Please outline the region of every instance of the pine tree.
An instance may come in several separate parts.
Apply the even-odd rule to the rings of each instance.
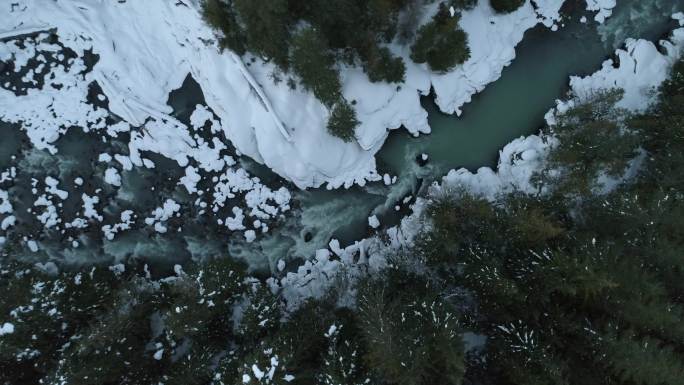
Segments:
[[[433,266],[453,262],[459,256],[482,243],[495,242],[504,233],[504,229],[499,227],[499,211],[483,198],[468,193],[462,190],[456,189],[439,195],[432,198],[426,210],[426,218],[430,224],[426,231],[419,235],[417,242],[417,252],[425,258],[427,264]]]
[[[328,340],[328,346],[323,358],[323,365],[320,372],[317,376],[319,383],[323,385],[359,385],[367,383],[370,379],[365,371],[362,360],[363,352],[363,348],[354,331],[351,335],[347,332],[349,326],[342,324],[332,323],[324,335]]]
[[[198,342],[193,342],[187,349],[184,355],[175,360],[165,361],[165,374],[161,376],[162,382],[169,385],[202,385],[209,384],[215,377],[214,360],[221,356],[225,346],[220,350],[210,346],[205,346]]]
[[[403,61],[400,57],[396,57],[392,55],[388,48],[384,47],[378,47],[374,46],[368,54],[364,66],[364,68],[371,82],[385,81],[391,83],[403,83],[405,76],[405,66]]]
[[[447,72],[457,65],[465,62],[470,56],[470,50],[468,46],[467,34],[462,29],[458,28],[459,17],[451,16],[449,11],[444,3],[440,3],[439,9],[433,20],[419,29],[417,37],[414,43],[411,47],[411,59],[417,63],[427,63],[431,70],[440,73]]]
[[[627,119],[627,113],[615,106],[624,93],[620,90],[612,90],[598,93],[584,100],[557,118],[557,123],[551,127],[553,133],[560,143],[549,155],[544,173],[548,178],[542,178],[546,183],[556,186],[560,193],[588,196],[599,185],[598,178],[602,175],[614,178],[621,178],[629,163],[638,155],[638,131],[626,129],[623,124]]]
[[[230,49],[240,55],[244,55],[247,49],[245,39],[244,32],[237,20],[237,16],[232,6],[222,0],[205,0],[202,4],[203,15],[204,19],[207,23],[221,32],[220,41],[222,47]]]
[[[264,338],[278,328],[282,311],[277,297],[271,293],[269,289],[259,286],[252,288],[252,290],[247,296],[247,300],[243,305],[244,307],[238,333],[247,344],[251,344]]]
[[[346,142],[352,142],[355,138],[355,129],[359,124],[354,107],[345,100],[341,98],[334,106],[332,110],[331,115],[328,121],[327,128],[330,134],[339,138]]]
[[[58,368],[51,376],[53,381],[58,380],[71,384],[90,384],[94,379],[103,384],[131,384],[150,383],[157,380],[162,370],[161,363],[153,358],[154,351],[148,351],[147,346],[151,333],[149,317],[152,313],[151,301],[148,296],[153,295],[155,289],[143,280],[132,280],[118,291],[111,306],[106,312],[99,316],[97,321],[80,331],[78,338],[74,338],[63,353],[63,357]]]
[[[328,106],[332,106],[341,96],[341,87],[338,73],[334,67],[334,59],[328,50],[327,43],[322,35],[314,28],[309,27],[301,30],[293,36],[291,60],[293,70],[301,79],[302,84],[306,89],[311,90],[318,99]]]
[[[549,156],[550,161],[567,179],[549,179],[550,194],[528,197],[518,194],[501,197],[496,203],[480,202],[496,215],[476,215],[486,209],[464,213],[459,195],[431,206],[431,234],[445,233],[442,247],[452,251],[461,265],[456,268],[436,270],[441,279],[465,286],[477,300],[469,325],[489,337],[483,353],[488,373],[493,373],[495,382],[519,384],[676,384],[681,382],[683,336],[681,322],[684,316],[681,253],[684,233],[681,229],[682,203],[673,186],[679,186],[678,176],[670,178],[666,187],[659,185],[655,175],[679,168],[682,143],[676,135],[671,141],[660,131],[673,126],[672,117],[682,113],[669,104],[671,99],[657,103],[652,110],[635,120],[627,118],[615,105],[621,93],[614,92],[597,96],[592,104],[581,104],[562,118],[555,132],[560,140]],[[621,175],[639,146],[648,149],[647,158],[630,181],[600,194],[594,189],[599,174]],[[472,229],[463,225],[483,221],[474,229],[486,227],[504,235],[472,237],[466,248],[454,241],[462,232],[473,233]],[[667,83],[660,96],[684,91]],[[570,190],[583,194],[581,200],[563,199]],[[647,128],[655,134],[636,135]],[[658,115],[664,110],[671,112],[667,117]],[[639,141],[651,142],[651,147],[643,146]]]
[[[381,378],[390,383],[409,385],[440,383],[445,384],[461,384],[464,371],[464,358],[462,338],[457,313],[448,305],[434,296],[436,292],[415,275],[391,268],[388,272],[374,280],[367,282],[359,292],[359,310],[360,323],[368,351],[366,360],[369,367],[376,371]]]
[[[647,337],[641,338],[628,329],[619,334],[613,333],[608,333],[604,337],[602,351],[606,364],[615,378],[622,383],[635,383],[649,385],[679,385],[684,377],[684,358],[670,347],[664,345],[658,341]]]
[[[521,7],[525,2],[525,0],[490,0],[490,4],[494,10],[500,13],[509,13],[514,11]]]
[[[12,333],[0,335],[0,383],[35,383],[53,368],[59,347],[66,342],[65,335],[60,331],[62,314],[56,306],[56,299],[61,287],[61,282],[54,277],[39,271],[27,264],[16,262],[3,262],[0,271],[0,290],[3,294],[0,304],[0,326],[12,325]]]
[[[233,5],[241,22],[245,26],[244,33],[246,43],[252,52],[269,60],[273,60],[280,68],[287,69],[289,65],[288,55],[290,22],[287,0],[233,0]]]

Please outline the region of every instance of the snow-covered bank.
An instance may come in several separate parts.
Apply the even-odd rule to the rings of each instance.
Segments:
[[[99,61],[84,81],[97,81],[107,98],[111,110],[133,126],[141,126],[149,117],[169,121],[170,110],[166,103],[169,92],[180,86],[188,72],[200,83],[209,107],[219,116],[222,130],[241,152],[268,166],[300,187],[313,187],[327,183],[329,187],[349,186],[354,183],[363,184],[369,180],[379,180],[374,157],[387,136],[387,130],[404,126],[413,134],[428,133],[427,114],[420,105],[419,97],[434,88],[437,103],[444,112],[459,113],[462,105],[470,101],[471,96],[499,77],[503,68],[515,58],[515,47],[522,39],[524,32],[541,22],[550,27],[557,21],[563,0],[535,0],[535,7],[530,0],[517,11],[506,15],[496,15],[486,1],[463,13],[461,25],[468,34],[472,56],[466,63],[448,74],[436,75],[407,59],[406,85],[370,84],[360,68],[347,68],[342,71],[344,94],[350,100],[354,100],[361,124],[357,131],[358,143],[346,144],[326,133],[325,126],[328,112],[311,94],[291,89],[283,82],[277,84],[272,80],[273,66],[260,60],[247,57],[244,61],[232,54],[218,52],[213,33],[201,20],[198,0],[131,0],[123,2],[64,0],[18,0],[0,5],[0,35],[6,37],[31,31],[55,28],[62,44],[80,54],[89,49],[99,56]],[[31,139],[38,146],[49,148],[62,132],[55,124],[35,119]],[[152,139],[156,144],[145,147],[183,162],[189,147],[178,143],[182,139],[165,135],[166,142]],[[392,47],[399,53],[408,59],[407,48]]]
[[[388,256],[401,255],[407,246],[411,246],[416,235],[425,225],[423,214],[429,198],[418,198],[412,209],[412,214],[404,218],[400,225],[387,229],[383,234],[364,239],[344,249],[334,239],[327,249],[319,250],[312,261],[308,261],[295,272],[286,274],[282,278],[269,280],[273,290],[280,290],[290,306],[295,307],[307,298],[318,297],[332,286],[343,284],[353,286],[352,280],[385,265]],[[654,101],[654,90],[665,80],[671,67],[684,53],[684,12],[673,15],[682,28],[675,29],[668,40],[659,41],[659,46],[646,40],[628,39],[624,48],[616,51],[619,63],[607,59],[600,70],[587,77],[570,77],[571,91],[569,100],[557,102],[557,106],[546,115],[547,123],[553,124],[555,117],[563,113],[576,102],[600,90],[622,88],[625,92],[619,106],[634,111],[641,111]],[[485,167],[473,174],[465,169],[453,170],[439,182],[432,185],[431,194],[440,194],[456,187],[463,188],[489,199],[495,199],[497,195],[515,190],[533,193],[537,191],[529,178],[543,166],[546,155],[557,142],[554,138],[532,135],[514,140],[501,150],[497,170]]]
[[[572,97],[567,101],[558,100],[556,108],[548,112],[545,118],[549,124],[553,124],[556,114],[561,114],[573,106],[576,101],[585,99],[601,90],[620,88],[624,90],[623,98],[618,102],[618,106],[633,111],[641,111],[649,106],[655,96],[652,91],[667,78],[669,69],[681,55],[684,48],[684,28],[673,30],[670,38],[659,42],[659,46],[647,40],[628,39],[625,43],[625,47],[616,51],[617,63],[612,59],[606,60],[599,71],[587,77],[571,76],[570,81],[570,93]],[[491,197],[514,188],[532,193],[535,189],[530,182],[530,176],[539,168],[550,147],[554,145],[554,138],[534,135],[517,139],[500,150],[498,167],[496,171],[487,167],[481,168],[474,174],[464,169],[450,171],[443,179],[441,187],[461,185],[483,195]],[[672,16],[684,27],[684,13],[679,13]]]

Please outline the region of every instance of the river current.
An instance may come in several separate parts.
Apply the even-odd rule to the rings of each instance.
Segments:
[[[13,227],[2,253],[13,253],[43,261],[55,259],[76,263],[117,260],[132,256],[167,266],[187,260],[227,254],[246,259],[254,269],[265,273],[276,270],[281,259],[287,262],[286,269],[295,268],[301,259],[309,258],[335,238],[344,246],[375,231],[368,226],[368,216],[376,215],[383,227],[394,225],[410,210],[410,204],[430,184],[452,169],[463,167],[473,171],[480,167],[495,167],[500,148],[515,138],[536,133],[544,125],[543,115],[567,94],[569,75],[589,75],[601,65],[627,37],[655,40],[664,37],[674,26],[669,15],[684,8],[679,0],[622,0],[604,25],[597,26],[582,6],[568,6],[561,28],[555,32],[540,26],[528,32],[516,50],[517,57],[497,81],[491,84],[464,107],[462,117],[441,114],[428,96],[423,98],[423,106],[428,112],[432,134],[415,138],[400,130],[393,131],[377,156],[379,172],[398,177],[393,185],[377,182],[361,187],[334,190],[316,189],[301,191],[266,168],[238,154],[229,146],[225,151],[234,155],[238,163],[272,190],[285,186],[292,194],[291,209],[268,222],[269,231],[250,242],[218,225],[193,204],[195,198],[177,184],[185,172],[176,162],[152,153],[145,156],[155,163],[155,169],[135,168],[121,173],[121,188],[114,189],[97,176],[105,173],[106,164],[92,161],[102,153],[125,153],[126,133],[118,140],[105,141],[95,133],[71,129],[55,143],[58,150],[56,155],[31,147],[25,134],[17,126],[0,121],[0,172],[15,166],[18,173],[9,190],[19,226]],[[59,176],[61,180],[74,180],[83,174],[85,186],[59,185],[70,196],[59,204],[59,215],[68,216],[80,210],[82,190],[97,192],[107,202],[100,202],[102,214],[117,216],[126,208],[141,213],[150,213],[169,196],[183,207],[167,220],[168,233],[148,231],[134,225],[111,240],[103,239],[99,227],[80,232],[47,230],[35,220],[35,200],[29,199],[38,180],[43,181],[47,175]],[[174,110],[173,117],[188,123],[195,106],[204,103],[202,90],[189,76],[180,89],[170,94],[168,103]],[[39,238],[42,246],[37,254],[20,247],[27,239]]]

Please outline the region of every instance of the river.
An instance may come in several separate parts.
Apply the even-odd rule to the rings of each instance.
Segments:
[[[428,96],[421,100],[428,113],[432,134],[414,138],[402,130],[394,130],[377,156],[379,172],[397,176],[397,183],[387,186],[382,182],[331,191],[323,189],[299,190],[264,167],[244,157],[238,159],[242,166],[270,186],[287,186],[293,194],[293,209],[265,235],[253,243],[246,243],[242,237],[226,235],[226,230],[194,209],[181,210],[181,217],[176,218],[178,232],[164,235],[140,231],[119,233],[115,241],[101,241],[96,234],[73,236],[82,246],[78,248],[64,248],[65,233],[46,232],[55,242],[43,241],[47,258],[62,258],[74,262],[125,258],[129,256],[141,256],[167,265],[193,258],[228,254],[246,259],[254,269],[266,273],[275,270],[280,258],[288,260],[287,269],[296,268],[300,260],[314,255],[315,250],[326,246],[331,239],[338,239],[343,246],[373,233],[366,220],[371,215],[377,215],[383,227],[394,225],[410,210],[410,204],[424,188],[452,169],[463,167],[473,171],[481,167],[495,167],[500,148],[515,138],[536,133],[544,123],[543,115],[567,94],[569,75],[588,75],[597,70],[626,36],[656,40],[675,27],[669,16],[675,11],[684,9],[680,0],[622,0],[604,25],[579,22],[583,15],[591,20],[593,14],[582,11],[583,6],[567,7],[569,14],[560,30],[554,32],[540,26],[527,32],[522,42],[516,49],[517,57],[503,72],[501,78],[473,97],[472,102],[465,106],[461,117],[441,114]],[[0,172],[11,165],[37,169],[33,175],[48,172],[73,179],[76,171],[94,168],[86,175],[102,174],[106,166],[91,162],[99,152],[118,152],[126,139],[125,133],[119,142],[103,143],[95,136],[71,130],[57,142],[58,155],[50,158],[44,151],[28,150],[26,136],[14,126],[0,122]],[[178,202],[191,204],[194,198],[178,187],[176,182],[184,173],[176,163],[161,156],[148,155],[156,165],[156,170],[137,168],[122,174],[123,186],[117,192],[95,180],[86,180],[89,190],[103,189],[102,194],[109,202],[106,212],[118,213],[125,206],[141,213],[148,212],[160,203],[154,193],[170,195]],[[189,77],[181,89],[170,94],[169,101],[178,120],[187,121],[195,105],[203,102],[202,89]],[[70,197],[59,210],[66,212],[77,212],[80,195],[73,186],[67,186]],[[32,218],[27,212],[33,203],[16,198],[14,204],[18,220],[30,222]],[[29,197],[31,179],[18,177],[11,193]],[[24,227],[21,236],[40,233],[40,229]],[[428,163],[417,162],[421,154],[428,154]]]
[[[598,28],[594,22],[580,23],[580,17],[585,16],[591,20],[592,14],[572,10],[563,28],[555,32],[541,26],[528,31],[516,50],[517,57],[502,73],[501,78],[488,86],[463,108],[462,117],[442,114],[428,96],[423,98],[423,106],[428,112],[432,134],[415,138],[401,130],[392,132],[377,157],[380,172],[398,176],[399,183],[390,187],[375,185],[349,191],[324,191],[302,192],[296,195],[304,204],[304,224],[310,231],[319,233],[321,239],[333,237],[345,244],[363,236],[368,227],[366,223],[368,215],[377,214],[383,224],[396,224],[406,208],[402,202],[407,195],[415,194],[420,188],[438,179],[450,170],[463,167],[473,171],[481,167],[495,167],[498,160],[498,151],[506,144],[519,137],[537,133],[543,125],[545,113],[555,105],[555,100],[564,97],[568,91],[569,77],[589,75],[599,69],[603,61],[608,59],[626,36],[656,40],[665,36],[677,25],[669,19],[674,10],[684,9],[682,2],[667,0],[619,0],[613,16]],[[327,213],[333,213],[347,219],[344,224],[330,223]],[[416,160],[423,153],[428,154],[429,160],[426,167],[419,166]],[[394,211],[397,205],[401,206],[399,215]]]

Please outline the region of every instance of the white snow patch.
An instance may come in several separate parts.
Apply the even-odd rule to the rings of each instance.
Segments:
[[[58,189],[58,187],[59,181],[53,178],[48,176],[45,180],[45,184],[49,187],[46,188],[46,192],[50,194],[57,195],[61,200],[65,200],[68,196],[68,192]]]
[[[5,322],[0,328],[0,336],[1,336],[14,333],[14,331],[15,329],[13,324],[11,323]]]
[[[375,214],[372,216],[368,218],[368,223],[371,228],[375,229],[379,227],[380,226],[380,222]]]
[[[88,219],[94,219],[100,222],[103,220],[103,216],[99,215],[94,206],[99,203],[99,197],[95,196],[91,197],[84,193],[82,194],[83,206],[83,212],[84,216]]]
[[[197,173],[197,169],[191,166],[187,166],[185,170],[185,176],[181,178],[179,184],[184,185],[189,194],[197,193],[197,186],[196,188],[197,183],[201,181],[201,176]]]
[[[31,252],[37,252],[39,249],[37,242],[34,240],[28,240],[27,242],[27,246]]]
[[[8,192],[1,189],[0,190],[0,214],[5,214],[14,212],[13,211],[13,207],[10,202]]]
[[[616,5],[616,0],[586,0],[587,4],[587,10],[592,11],[599,11],[594,18],[594,20],[601,24],[609,17],[612,15],[612,10]]]
[[[256,238],[256,234],[254,230],[246,230],[244,233],[244,234],[246,241],[246,242],[250,243],[253,242]]]
[[[243,224],[244,217],[243,210],[236,206],[231,209],[234,215],[233,217],[227,217],[224,222],[228,229],[232,231],[239,230],[243,230],[246,228]]]
[[[134,213],[132,210],[124,210],[120,215],[121,223],[117,223],[113,225],[106,225],[101,228],[107,240],[113,240],[118,232],[124,231],[130,229],[132,224],[134,223],[133,217]]]
[[[122,186],[121,185],[121,177],[117,169],[113,168],[109,168],[105,170],[104,181],[109,184],[118,187]]]
[[[128,171],[132,170],[133,166],[133,164],[130,158],[130,157],[118,154],[117,153],[114,157],[122,166],[124,170]]]
[[[193,128],[197,130],[203,127],[205,123],[213,118],[213,115],[209,109],[202,105],[198,104],[192,114],[190,118],[190,122]]]
[[[101,153],[98,158],[98,161],[101,162],[108,163],[112,161],[112,156],[106,153]]]
[[[162,206],[155,209],[152,213],[153,216],[145,219],[145,223],[148,225],[154,225],[155,230],[160,233],[166,233],[167,229],[164,223],[180,210],[180,205],[172,199],[167,199]]]

